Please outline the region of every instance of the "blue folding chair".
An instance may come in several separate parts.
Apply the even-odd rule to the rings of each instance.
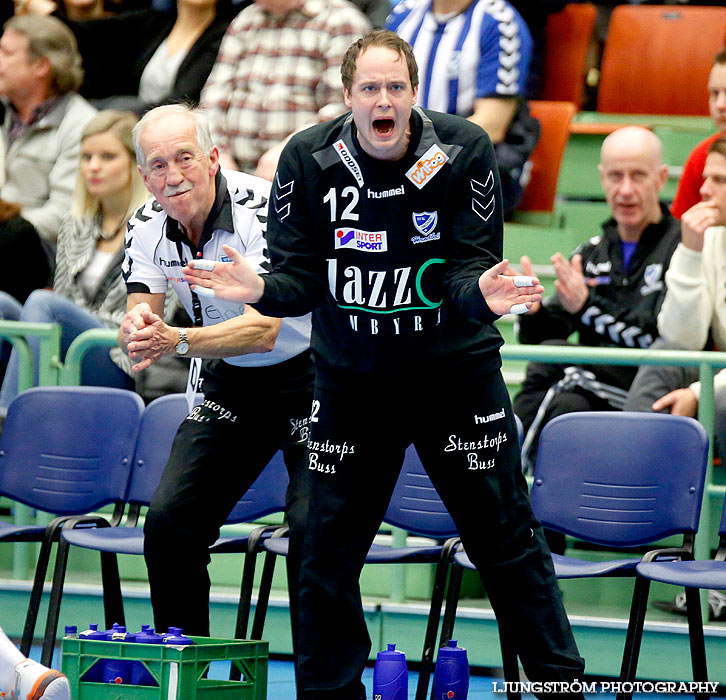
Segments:
[[[414,446],[409,446],[405,454],[403,465],[384,518],[384,522],[412,534],[433,539],[433,543],[400,547],[372,544],[366,557],[365,564],[392,563],[436,563],[431,603],[425,636],[416,695],[416,700],[425,700],[427,693],[432,666],[436,637],[452,552],[451,545],[457,529],[423,467]],[[289,541],[283,528],[260,543],[259,546],[266,554],[250,639],[261,639],[271,586],[275,560],[277,556],[287,557],[289,550]]]
[[[637,576],[636,585],[641,587],[642,606],[632,610],[630,622],[633,641],[624,678],[629,681],[635,679],[645,618],[648,595],[651,581],[657,581],[685,588],[691,659],[694,681],[708,681],[708,675],[699,589],[726,590],[726,501],[724,501],[719,529],[719,546],[713,560],[693,560],[690,551],[675,554],[680,558],[672,560],[674,554],[673,550],[665,550],[649,552],[636,567]],[[665,555],[671,560],[659,561]]]
[[[123,503],[128,506],[125,519],[119,517],[109,521],[99,518],[91,522],[70,518],[63,524],[53,578],[41,659],[47,665],[51,660],[56,636],[69,550],[73,546],[99,551],[100,555],[105,618],[108,629],[115,621],[123,625],[125,621],[116,554],[143,554],[143,531],[137,527],[142,506],[148,506],[157,486],[168,457],[176,431],[189,412],[185,394],[171,394],[155,399],[144,410],[140,418],[138,435],[132,457],[130,475],[123,497]]]
[[[178,427],[188,415],[188,404],[185,394],[171,394],[156,399],[147,406],[142,416],[126,501],[130,505],[123,527],[114,527],[102,520],[94,522],[92,527],[70,520],[63,526],[54,576],[43,648],[42,659],[50,661],[57,632],[57,626],[69,547],[74,546],[97,551],[111,563],[102,574],[106,623],[109,628],[113,622],[125,623],[116,554],[144,555],[144,534],[139,522],[141,509],[149,505],[165,468]],[[226,524],[248,522],[283,508],[287,474],[281,459],[277,454],[226,518]],[[223,551],[239,551],[228,545],[231,538],[221,538],[209,549],[213,553]]]
[[[660,414],[607,411],[571,413],[557,417],[544,427],[540,439],[531,497],[534,513],[543,526],[598,545],[620,549],[655,545],[659,539],[682,534],[682,547],[660,551],[671,555],[692,556],[694,540],[699,521],[708,454],[708,437],[702,426],[692,418]],[[590,561],[554,554],[553,560],[557,578],[635,577],[640,556],[602,561]],[[445,646],[453,633],[461,569],[475,569],[464,550],[455,553],[440,643]],[[505,676],[508,681],[517,681],[519,674],[515,647],[506,630],[500,630]],[[635,585],[631,612],[638,610],[646,603],[642,586]],[[629,628],[626,640],[621,677],[625,678],[632,634]]]
[[[0,542],[41,542],[20,650],[27,656],[30,652],[52,546],[58,539],[60,528],[70,517],[89,519],[84,515],[111,504],[115,504],[112,520],[118,521],[121,517],[143,402],[135,392],[114,388],[84,386],[80,387],[35,387],[21,393],[11,402],[0,440],[0,494],[30,507],[56,516],[47,526],[0,523]]]

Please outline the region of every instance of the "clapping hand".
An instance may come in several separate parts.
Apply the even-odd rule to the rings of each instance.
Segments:
[[[589,294],[582,267],[582,259],[580,254],[573,255],[570,262],[560,253],[556,253],[551,258],[557,278],[554,283],[555,289],[562,305],[568,312],[574,314],[579,312],[587,301]]]

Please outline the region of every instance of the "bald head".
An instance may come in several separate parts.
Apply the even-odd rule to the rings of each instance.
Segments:
[[[662,215],[659,199],[659,194],[667,179],[667,170],[662,161],[662,145],[657,136],[647,129],[630,125],[614,131],[603,141],[599,169],[603,189],[622,239],[626,241],[637,242],[644,229],[650,224],[659,221]]]
[[[606,137],[601,148],[601,164],[609,160],[617,159],[625,157],[641,159],[645,162],[649,162],[655,168],[662,166],[662,145],[660,140],[651,130],[637,126],[628,126],[616,130]]]

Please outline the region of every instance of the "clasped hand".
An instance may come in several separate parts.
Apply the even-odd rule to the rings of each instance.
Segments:
[[[137,305],[127,313],[121,326],[121,333],[130,358],[139,361],[131,368],[136,372],[144,370],[163,356],[174,351],[178,338],[178,330],[167,325],[160,316],[153,312],[148,304],[142,303]]]

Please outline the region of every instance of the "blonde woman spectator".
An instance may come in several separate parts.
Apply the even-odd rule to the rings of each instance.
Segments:
[[[73,339],[83,331],[93,328],[118,328],[126,313],[126,288],[121,272],[126,224],[133,212],[150,197],[137,168],[131,132],[137,120],[133,114],[108,110],[98,113],[82,132],[80,165],[71,210],[61,223],[58,239],[56,276],[53,291],[36,289],[22,306],[7,293],[0,293],[0,314],[3,318],[26,321],[59,323],[62,329],[61,350],[62,358]],[[133,388],[129,359],[118,350],[99,347],[87,352],[82,371],[82,384]],[[0,410],[5,410],[17,392],[17,357],[12,352],[0,395]],[[37,340],[33,349],[37,359]]]

